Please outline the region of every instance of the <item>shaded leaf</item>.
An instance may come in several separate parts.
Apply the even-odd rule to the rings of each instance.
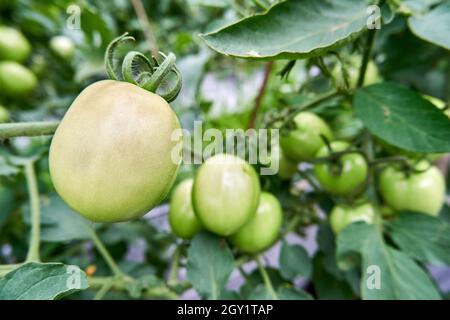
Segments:
[[[446,221],[428,215],[416,213],[404,213],[389,223],[391,230],[390,235],[395,243],[399,246],[401,250],[412,258],[415,259],[437,265],[450,265],[450,226]]]
[[[413,260],[404,253],[393,248],[385,244],[380,232],[375,225],[369,225],[363,222],[356,222],[346,227],[339,235],[337,241],[337,256],[339,267],[346,269],[355,265],[355,255],[361,256],[361,294],[363,299],[398,299],[407,300],[440,299],[440,295],[428,274]]]
[[[281,249],[279,261],[281,274],[284,278],[288,280],[292,280],[298,276],[302,276],[308,278],[310,277],[312,266],[307,252],[302,245],[290,245],[284,240]]]

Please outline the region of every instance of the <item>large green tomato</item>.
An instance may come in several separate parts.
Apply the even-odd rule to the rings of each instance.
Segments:
[[[310,112],[300,112],[294,119],[295,128],[287,134],[288,135],[281,138],[280,143],[284,153],[287,157],[294,161],[304,161],[313,158],[317,152],[324,144],[323,140],[320,135],[322,135],[329,140],[332,140],[333,136],[331,130],[324,120],[315,114]]]
[[[25,95],[31,92],[35,88],[37,84],[37,80],[34,74],[30,70],[18,63],[9,61],[0,62],[0,94],[10,97],[20,97]]]
[[[376,216],[376,210],[374,206],[370,203],[367,202],[362,204],[356,205],[336,205],[332,210],[329,217],[330,223],[333,231],[336,235],[348,225],[354,222],[359,221],[363,221],[369,224],[374,223]]]
[[[349,84],[350,88],[355,88],[357,84],[359,76],[361,62],[361,58],[357,56],[352,56],[348,61],[344,63],[344,68],[346,68],[348,75]],[[381,81],[377,65],[373,61],[369,61],[367,65],[363,86],[367,86]],[[336,85],[341,88],[345,87],[345,83],[340,64],[336,64],[336,66],[332,70],[332,75],[335,81]]]
[[[258,204],[260,195],[260,185],[258,176],[253,167],[242,159],[233,155],[225,154],[219,154],[208,159],[199,169],[194,180],[193,191],[193,203],[194,211],[204,227],[208,230],[222,236],[227,236],[233,234],[255,215]]]
[[[61,57],[65,59],[70,60],[73,56],[75,52],[75,46],[72,40],[66,36],[65,36],[59,35],[61,36],[56,36],[51,39],[50,42],[50,46],[51,50]]]
[[[379,189],[385,203],[397,211],[411,211],[424,213],[434,216],[438,215],[445,199],[445,180],[442,174],[437,167],[433,166],[428,168],[429,164],[425,161],[421,161],[415,166],[419,170],[427,170],[420,173],[412,173],[408,176],[400,169],[392,166],[385,169],[381,172],[379,179]]]
[[[9,112],[4,106],[0,105],[0,123],[4,123],[9,121],[10,119],[10,114]]]
[[[181,157],[172,157],[172,150],[176,150],[179,142],[171,138],[173,132],[180,128],[179,121],[167,102],[159,96],[129,83],[109,80],[94,83],[82,91],[70,107],[56,131],[51,144],[49,158],[50,173],[56,190],[69,206],[90,220],[97,222],[118,222],[140,217],[162,201],[174,182]]]
[[[31,47],[28,41],[22,33],[16,29],[4,26],[0,26],[0,60],[7,60],[11,61],[22,62],[27,59],[31,51]]]
[[[240,250],[247,253],[256,253],[264,250],[271,246],[276,240],[278,238],[283,219],[283,215],[281,206],[277,198],[271,194],[266,192],[262,192],[260,198],[259,204],[255,215],[242,227],[235,233],[230,238],[231,243]]]
[[[363,156],[357,153],[351,153],[340,156],[337,164],[326,163],[322,164],[316,164],[314,167],[314,172],[318,181],[326,191],[339,195],[346,195],[355,191],[363,185],[367,177],[368,171],[368,166]],[[348,142],[336,141],[331,143],[332,150],[337,152],[345,150],[349,148]],[[324,146],[317,152],[317,157],[325,157],[329,155],[328,147]]]
[[[170,206],[168,218],[172,231],[179,237],[185,239],[189,239],[196,235],[201,228],[201,225],[194,212],[192,205],[192,193],[193,179],[187,179],[178,184],[172,193],[170,201]]]

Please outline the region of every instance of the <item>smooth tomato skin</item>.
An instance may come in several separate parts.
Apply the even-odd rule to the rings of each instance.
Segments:
[[[408,178],[404,172],[397,168],[391,166],[382,171],[379,178],[379,189],[382,197],[386,204],[396,211],[413,211],[431,215],[432,216],[438,216],[445,199],[445,178],[436,166],[432,166],[424,172],[418,173],[412,173]],[[422,161],[417,164],[417,169],[424,169],[428,167],[428,162]]]
[[[173,232],[179,237],[185,239],[189,239],[196,235],[200,231],[202,227],[194,212],[192,205],[192,193],[193,179],[187,179],[178,184],[173,191],[171,196],[169,212],[168,216],[170,225]]]
[[[295,129],[289,132],[287,136],[281,138],[280,143],[284,153],[287,157],[293,161],[302,161],[311,159],[324,144],[321,134],[329,140],[333,140],[333,135],[331,130],[324,120],[315,114],[310,112],[300,112],[294,119]]]
[[[200,167],[195,176],[193,188],[192,199],[194,210],[204,228],[212,232],[222,236],[228,236],[234,233],[246,223],[255,213],[258,205],[260,194],[260,184],[258,176],[252,166],[242,159],[233,155],[225,154],[220,154],[207,159]]]
[[[0,60],[5,60],[18,62],[22,62],[27,59],[31,51],[31,45],[25,37],[21,32],[13,28],[5,26],[0,26]]]
[[[4,106],[0,105],[0,123],[2,123],[9,122],[10,118],[10,112]]]
[[[172,160],[171,150],[177,147],[178,142],[171,139],[173,131],[180,128],[179,121],[167,102],[159,96],[129,83],[109,80],[97,82],[84,89],[73,102],[56,131],[51,144],[49,156],[50,173],[57,192],[68,205],[91,221],[100,222],[114,222],[125,221],[142,216],[163,200],[173,183],[180,163]]]
[[[330,214],[329,219],[331,227],[335,234],[337,234],[342,231],[345,227],[354,222],[359,221],[363,221],[369,224],[374,223],[376,216],[376,209],[371,203],[367,202],[362,204],[350,206],[344,205],[336,205],[332,210]]]
[[[355,191],[362,186],[366,179],[368,174],[368,167],[367,163],[362,155],[355,153],[349,153],[340,157],[339,162],[342,169],[339,175],[335,173],[331,164],[316,164],[314,167],[314,172],[317,179],[323,188],[328,192],[339,195],[347,195]],[[349,147],[349,143],[342,141],[335,141],[330,144],[333,151],[344,151]],[[323,146],[317,154],[317,157],[325,157],[329,155],[329,152],[326,146]]]
[[[73,42],[69,37],[61,35],[57,36],[56,36],[51,39],[49,45],[53,52],[54,52],[61,57],[67,60],[70,60],[73,56],[75,52],[75,46]]]
[[[247,253],[255,253],[260,252],[270,247],[276,240],[278,238],[283,219],[283,215],[281,206],[277,198],[268,192],[262,192],[260,198],[259,204],[255,215],[242,227],[235,233],[229,237],[231,242],[238,250]]]
[[[0,63],[0,94],[10,97],[21,97],[31,92],[37,85],[38,81],[34,74],[27,68],[18,63],[10,61],[4,61]]]

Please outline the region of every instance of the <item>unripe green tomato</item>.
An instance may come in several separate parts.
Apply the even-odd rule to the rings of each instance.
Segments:
[[[2,123],[9,122],[10,118],[10,112],[4,106],[0,105],[0,123]]]
[[[242,159],[233,155],[225,154],[219,154],[210,158],[203,163],[195,176],[193,188],[193,206],[196,214],[204,228],[221,236],[227,236],[234,233],[253,217],[256,211],[258,205],[260,194],[260,185],[258,176],[253,167]]]
[[[5,26],[0,26],[0,60],[6,60],[18,62],[22,62],[27,59],[31,51],[31,47],[28,41],[23,34],[19,31],[13,28]]]
[[[21,97],[31,92],[37,85],[37,79],[33,73],[27,68],[15,62],[9,61],[0,62],[0,94],[10,97]]]
[[[349,61],[344,63],[344,67],[348,73],[348,79],[350,88],[355,88],[357,84],[360,72],[361,58],[356,56],[352,56]],[[379,74],[378,68],[376,64],[371,60],[367,63],[367,67],[363,84],[364,86],[368,86],[375,83],[380,82],[381,78]],[[337,87],[341,88],[345,88],[345,83],[340,64],[336,64],[332,71],[332,75],[335,81]]]
[[[238,249],[243,252],[250,253],[256,253],[264,250],[270,247],[276,240],[278,238],[283,219],[283,215],[281,206],[277,198],[271,194],[266,192],[262,192],[260,198],[259,204],[255,215],[242,227],[235,233],[230,238],[231,243]]]
[[[342,111],[335,117],[334,117],[330,124],[334,134],[335,139],[340,140],[351,140],[360,135],[364,127],[362,121],[356,117],[351,111]]]
[[[363,185],[367,177],[368,171],[368,166],[366,161],[362,155],[357,153],[350,153],[339,156],[338,163],[332,164],[333,163],[316,164],[314,167],[314,172],[317,179],[326,191],[339,195],[347,195],[355,191]],[[331,143],[332,150],[336,152],[343,151],[349,148],[349,143],[342,141],[336,141]],[[327,157],[329,154],[328,148],[324,145],[317,154],[317,157]]]
[[[337,234],[342,231],[345,227],[354,222],[363,221],[369,224],[374,223],[376,216],[376,210],[374,206],[370,203],[366,202],[366,203],[355,205],[336,205],[332,210],[329,217],[330,222],[333,232]]]
[[[73,42],[69,37],[61,35],[53,37],[50,41],[50,46],[51,50],[61,57],[67,60],[70,60],[73,56],[75,52],[75,46]]]
[[[385,168],[381,173],[379,179],[379,189],[382,197],[385,203],[397,211],[413,211],[428,214],[432,216],[438,216],[445,199],[445,181],[444,177],[437,167],[433,166],[428,168],[429,164],[425,161],[421,161],[416,166],[416,170],[427,170],[419,173],[411,173],[409,176],[399,168],[392,166]]]
[[[173,232],[179,237],[185,239],[189,239],[196,235],[202,227],[194,212],[192,205],[192,193],[193,179],[187,179],[177,185],[172,193],[170,201],[169,215],[168,216],[170,225]]]
[[[300,112],[294,119],[295,128],[287,134],[288,135],[281,138],[280,143],[284,153],[288,158],[294,161],[304,161],[313,158],[317,152],[324,144],[323,140],[320,135],[322,135],[329,140],[333,140],[333,136],[331,130],[324,120],[315,114],[310,112]]]
[[[179,141],[172,141],[172,133],[180,127],[178,119],[168,103],[161,97],[129,83],[109,80],[97,82],[84,89],[71,105],[56,131],[51,144],[49,156],[50,173],[56,190],[65,202],[76,211],[90,220],[97,222],[116,222],[128,220],[142,216],[162,201],[174,182],[181,157],[172,159],[172,151],[177,149]]]

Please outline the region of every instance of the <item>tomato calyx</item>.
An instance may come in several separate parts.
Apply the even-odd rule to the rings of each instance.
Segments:
[[[134,42],[134,37],[128,35],[128,33],[125,33],[114,40],[108,45],[105,55],[105,66],[108,76],[113,80],[123,81],[131,83],[151,92],[156,93],[168,102],[173,101],[178,95],[181,90],[182,84],[182,76],[175,63],[177,57],[172,53],[166,55],[162,52],[158,52],[164,60],[160,61],[153,55],[150,59],[143,54],[137,51],[129,51],[124,54],[122,47]],[[161,92],[159,89],[162,83],[167,82],[169,75],[173,73],[176,78],[170,82],[174,82],[171,87]]]

